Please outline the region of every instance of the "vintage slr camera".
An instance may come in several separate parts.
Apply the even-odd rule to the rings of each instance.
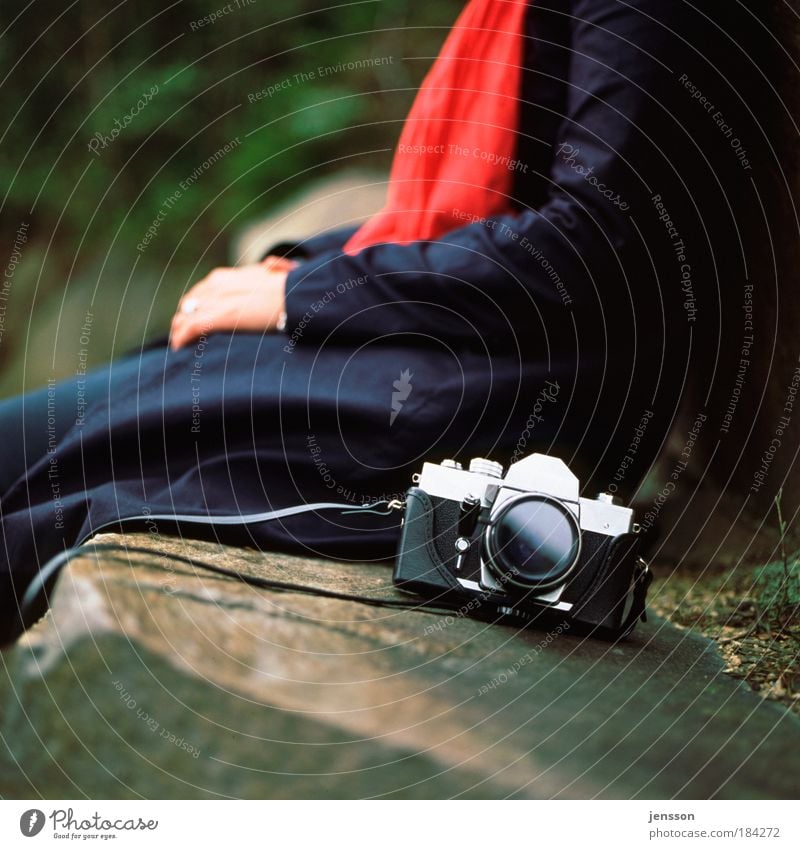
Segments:
[[[651,574],[638,554],[639,531],[630,508],[615,505],[611,495],[603,492],[594,499],[579,497],[579,482],[560,458],[534,453],[511,465],[504,477],[501,464],[480,457],[472,460],[467,471],[455,460],[424,464],[407,495],[402,532],[393,580],[400,587],[483,618],[513,617],[530,620],[554,616],[575,626],[576,631],[617,638],[630,632],[639,618],[644,619],[645,597]]]

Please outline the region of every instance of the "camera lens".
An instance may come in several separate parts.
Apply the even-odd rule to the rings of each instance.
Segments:
[[[486,539],[489,566],[500,580],[528,587],[544,588],[557,585],[565,578],[577,560],[580,548],[580,532],[574,515],[559,500],[541,495],[526,495],[506,501],[492,520]]]

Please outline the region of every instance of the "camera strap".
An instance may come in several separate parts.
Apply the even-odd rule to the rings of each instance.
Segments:
[[[192,524],[208,526],[245,526],[281,520],[304,514],[338,510],[342,515],[369,514],[388,516],[397,511],[403,512],[405,504],[399,499],[384,500],[359,505],[325,502],[311,503],[251,514],[221,515],[217,516],[169,513],[146,513],[122,517],[100,524],[85,535],[73,546],[56,555],[44,564],[27,587],[20,603],[20,614],[23,621],[28,622],[28,615],[37,605],[39,598],[51,580],[72,560],[81,554],[84,543],[101,531],[126,525],[139,524],[159,521],[180,524]],[[242,574],[198,562],[201,567],[244,579]],[[290,585],[278,586],[279,582],[272,582],[276,588],[286,588]],[[363,601],[374,601],[364,596]]]
[[[619,638],[629,635],[639,620],[647,622],[646,605],[646,600],[648,589],[652,581],[652,573],[646,561],[638,557],[635,569],[632,590],[632,600],[631,607],[619,630]]]

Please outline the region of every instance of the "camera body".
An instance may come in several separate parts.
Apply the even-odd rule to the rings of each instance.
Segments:
[[[644,618],[645,595],[650,579],[649,569],[638,555],[639,531],[630,508],[614,504],[613,497],[605,492],[592,499],[580,497],[578,480],[559,458],[534,453],[511,465],[505,476],[501,464],[482,458],[474,458],[466,471],[455,460],[424,464],[408,494],[393,581],[401,588],[450,605],[461,601],[463,609],[480,616],[532,620],[554,614],[583,630],[603,636],[621,636],[630,632],[639,618]]]

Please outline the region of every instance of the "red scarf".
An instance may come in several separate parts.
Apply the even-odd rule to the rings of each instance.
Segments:
[[[393,160],[385,206],[351,237],[344,250],[351,254],[376,243],[389,242],[404,244],[417,240],[435,239],[474,220],[509,212],[514,170],[525,18],[529,0],[471,0],[456,21],[418,93],[404,125]]]

